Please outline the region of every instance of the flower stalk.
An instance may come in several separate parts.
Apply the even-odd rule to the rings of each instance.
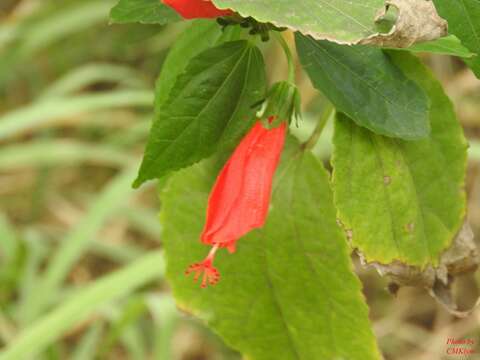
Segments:
[[[317,123],[315,128],[308,140],[303,144],[302,143],[302,148],[306,150],[310,150],[314,148],[318,141],[324,129],[326,124],[332,115],[335,110],[332,104],[328,102],[320,118]]]

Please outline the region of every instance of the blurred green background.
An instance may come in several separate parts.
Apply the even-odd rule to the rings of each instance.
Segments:
[[[167,360],[240,359],[240,355],[229,349],[200,322],[177,310],[164,277],[161,229],[157,215],[160,206],[154,183],[133,191],[130,185],[140,161],[152,117],[154,84],[168,50],[186,24],[176,24],[165,27],[150,25],[108,25],[108,14],[115,0],[0,0],[0,359],[163,359]],[[388,281],[379,277],[373,270],[356,267],[364,284],[375,332],[386,359],[419,360],[448,359],[445,343],[448,337],[469,337],[479,341],[480,310],[463,320],[452,317],[422,289],[405,288],[394,298],[385,289]],[[469,218],[476,234],[480,234],[480,142],[480,83],[458,60],[444,56],[421,55],[443,82],[453,101],[471,144],[467,188],[469,196]],[[299,137],[306,137],[314,124],[312,115],[324,101],[299,72],[299,84],[302,90],[306,121],[296,132]],[[478,295],[479,276],[470,274],[456,281],[455,294],[462,309],[473,305]],[[271,78],[280,77],[285,70],[280,48],[267,47],[266,60]],[[331,128],[327,128],[316,150],[318,156],[328,157]]]

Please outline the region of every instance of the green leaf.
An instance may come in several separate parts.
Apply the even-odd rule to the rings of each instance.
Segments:
[[[344,115],[339,114],[336,124],[333,155],[335,199],[340,219],[351,238],[352,245],[360,249],[368,261],[387,263],[397,260],[413,265],[436,264],[439,256],[450,244],[461,225],[465,212],[465,197],[464,184],[467,144],[451,103],[439,84],[417,59],[405,52],[391,52],[392,60],[412,79],[420,85],[430,97],[432,103],[430,117],[432,132],[429,138],[421,141],[409,142],[383,137],[357,126]]]
[[[160,0],[120,0],[116,6],[111,9],[110,18],[113,23],[124,23],[137,22],[147,24],[158,24],[162,25],[181,20],[181,17],[173,9],[166,5]]]
[[[297,33],[296,40],[299,57],[315,88],[321,91],[334,105],[338,110],[347,114],[359,125],[367,128],[378,134],[409,140],[423,138],[429,134],[428,111],[428,99],[419,86],[405,76],[383,51],[377,48],[362,46],[344,46],[325,41],[318,41]]]
[[[445,37],[440,38],[433,41],[425,42],[416,44],[408,48],[401,50],[406,50],[414,52],[425,52],[437,54],[448,55],[460,57],[465,58],[471,58],[477,55],[472,53],[466,47],[462,45],[461,41],[454,35],[450,35]]]
[[[354,274],[345,240],[336,224],[335,211],[328,176],[319,161],[310,153],[302,153],[292,140],[285,150],[274,186],[271,209],[265,226],[239,240],[236,253],[219,252],[214,262],[221,274],[221,280],[216,286],[204,289],[183,274],[188,265],[204,258],[209,248],[200,243],[199,237],[204,223],[207,200],[216,172],[203,163],[175,174],[171,179],[161,197],[163,207],[161,217],[164,227],[164,240],[167,259],[167,274],[179,306],[201,318],[225,339],[227,344],[242,352],[245,358],[266,360],[291,359],[340,359],[359,360],[380,359],[368,320],[368,310],[361,292],[360,282]]]
[[[220,8],[231,8],[246,17],[251,16],[262,22],[270,22],[281,27],[287,27],[315,37],[346,43],[353,43],[378,33],[379,29],[374,20],[378,11],[384,8],[384,0],[366,0],[360,1],[338,0],[297,0],[293,2],[289,0],[212,0]]]
[[[480,55],[480,0],[434,0],[435,5],[440,15],[441,16],[448,21],[449,29],[450,33],[458,37],[467,48],[474,53]],[[478,78],[480,78],[480,57],[478,56],[472,59],[464,60],[470,68],[471,68]]]
[[[173,170],[181,169],[209,156],[218,150],[230,151],[255,120],[256,105],[265,95],[265,70],[262,55],[258,48],[245,41],[234,41],[206,50],[191,60],[185,71],[178,79],[169,97],[156,116],[150,135],[138,177],[133,186],[137,187],[147,180],[164,176]]]
[[[161,72],[156,83],[155,106],[156,112],[159,112],[162,105],[168,98],[178,76],[184,71],[188,64],[190,59],[198,55],[203,51],[227,41],[239,40],[238,27],[229,26],[223,30],[215,21],[200,19],[202,20],[196,20],[178,37],[163,64]]]

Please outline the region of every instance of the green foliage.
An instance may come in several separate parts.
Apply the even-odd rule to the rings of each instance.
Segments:
[[[343,46],[389,29],[397,13],[392,5],[381,28],[374,19],[385,1],[309,0],[212,0],[218,5],[240,11],[231,17],[185,22],[160,0],[66,0],[20,1],[8,0],[0,9],[0,167],[2,173],[0,227],[0,359],[92,359],[96,358],[165,359],[183,357],[172,338],[192,335],[202,343],[202,351],[189,357],[262,360],[275,359],[367,360],[381,358],[373,335],[361,285],[354,272],[343,230],[369,261],[389,262],[397,260],[416,265],[436,264],[439,254],[448,247],[465,215],[465,140],[450,103],[435,79],[408,52],[425,52],[462,57],[479,75],[478,0],[435,1],[442,16],[449,19],[451,36],[386,53],[377,48]],[[269,92],[265,85],[288,79],[293,82],[296,56],[289,56],[289,32],[280,32],[265,44],[259,35],[274,27],[261,21],[331,41],[313,41],[298,33],[300,57],[316,86],[333,102],[334,107],[302,81],[295,84],[304,96],[303,120],[289,131],[302,136],[302,146],[289,138],[275,181],[273,197],[266,225],[239,240],[235,255],[221,250],[215,259],[223,278],[216,287],[203,290],[183,273],[188,264],[202,260],[210,249],[200,242],[207,201],[218,168],[258,116],[261,101]],[[383,290],[384,281],[358,271],[363,280],[384,357],[395,360],[409,336],[429,343],[425,330],[409,323],[395,343],[391,341],[404,313],[386,318],[397,306]],[[154,117],[145,160],[137,183],[179,170],[175,175],[160,179],[163,227],[158,222],[154,187],[129,188],[146,141]],[[178,315],[172,295],[164,284],[164,254],[152,249],[163,246],[168,256],[168,276],[179,305],[202,319],[231,346],[243,353],[237,354],[194,319]],[[334,195],[328,174],[319,161],[329,162],[333,124],[328,122],[335,106],[338,110],[334,140]],[[287,68],[276,40],[283,44],[290,61]],[[478,161],[480,145],[474,143],[470,152]],[[456,61],[452,74],[462,69]],[[414,359],[418,351],[406,353]]]
[[[418,43],[406,49],[401,49],[417,53],[418,52],[423,52],[435,54],[449,55],[464,58],[471,58],[477,55],[469,50],[469,49],[462,45],[461,41],[454,35],[450,35],[431,41],[422,43]]]
[[[173,170],[177,170],[190,165],[210,155],[217,150],[231,150],[255,119],[256,105],[265,95],[265,73],[262,55],[258,48],[247,41],[236,41],[226,43],[202,52],[191,60],[184,73],[180,76],[153,124],[143,161],[135,185],[137,187],[147,180],[164,176]]]
[[[156,111],[158,114],[163,103],[167,100],[170,93],[175,84],[177,78],[185,69],[191,59],[206,50],[227,41],[239,40],[238,33],[238,28],[229,28],[222,31],[215,21],[207,20],[195,20],[177,39],[168,54],[156,83],[155,104]]]
[[[417,59],[406,53],[395,52],[390,55],[395,64],[411,79],[417,83],[429,95],[431,103],[430,120],[432,132],[429,138],[421,141],[405,141],[383,137],[357,126],[344,115],[340,114],[336,122],[333,159],[335,200],[343,226],[350,235],[353,246],[359,248],[368,261],[387,263],[397,260],[414,265],[436,264],[442,251],[450,245],[463,220],[465,213],[465,199],[464,182],[467,145],[451,103],[439,84]]]
[[[453,1],[449,0],[434,0],[435,5],[440,15],[448,21],[450,33],[456,35],[469,50],[478,55],[472,59],[464,60],[474,72],[479,79],[480,77],[480,1],[476,0],[457,0]]]
[[[181,18],[173,9],[163,3],[159,0],[120,0],[116,6],[112,8],[110,15],[111,21],[115,23],[122,23],[137,22],[145,24],[157,24],[162,25],[180,20]]]
[[[168,292],[163,291],[163,254],[153,250],[161,240],[153,187],[145,186],[139,192],[130,189],[136,171],[130,167],[128,177],[123,170],[140,162],[138,151],[147,139],[153,105],[153,85],[165,55],[182,26],[163,27],[133,24],[119,26],[108,24],[108,13],[115,0],[47,0],[31,3],[7,0],[0,5],[0,135],[2,142],[0,152],[2,176],[0,222],[0,359],[97,359],[101,353],[101,344],[131,298],[141,298],[149,304],[166,297],[160,312],[152,307],[134,322],[120,329],[108,357],[116,358],[121,347],[122,356],[131,359],[165,359],[173,336],[171,326],[180,319]],[[199,333],[213,353],[221,352],[225,346],[219,341],[212,341],[210,331],[189,320],[182,328]],[[47,276],[50,280],[61,279],[51,291],[43,291]]]
[[[251,16],[262,22],[271,22],[278,26],[285,27],[321,38],[335,40],[341,42],[354,42],[377,33],[379,29],[374,20],[378,11],[384,7],[384,0],[365,0],[360,2],[344,0],[326,0],[322,1],[312,0],[298,0],[293,3],[289,0],[212,0],[220,8],[232,8],[243,16]]]
[[[309,152],[305,153],[291,140],[284,152],[282,163],[278,170],[273,192],[272,207],[265,228],[254,231],[239,241],[236,254],[227,255],[226,251],[217,256],[216,263],[223,279],[214,287],[203,290],[189,278],[181,275],[190,263],[196,262],[206,255],[208,249],[200,243],[199,237],[203,224],[208,196],[215,172],[204,163],[182,171],[171,177],[161,196],[163,203],[161,218],[164,226],[164,239],[168,262],[167,271],[178,305],[202,318],[230,344],[251,359],[336,359],[363,360],[380,358],[369,324],[367,307],[364,302],[359,282],[353,272],[345,239],[336,224],[335,212],[328,176],[317,159]]]
[[[335,106],[338,110],[347,114],[359,125],[367,128],[379,134],[410,140],[422,138],[428,135],[429,130],[428,117],[428,99],[425,94],[415,82],[407,78],[401,71],[382,50],[371,47],[361,46],[343,46],[325,41],[318,41],[297,33],[296,38],[297,47],[300,59],[314,86],[321,91]]]

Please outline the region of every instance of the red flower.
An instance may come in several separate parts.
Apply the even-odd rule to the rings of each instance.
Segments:
[[[273,176],[278,164],[285,140],[287,125],[284,121],[278,128],[266,129],[259,120],[250,131],[242,140],[219,174],[209,198],[206,221],[201,237],[202,243],[214,246],[203,262],[194,264],[187,269],[186,274],[195,273],[194,280],[197,280],[203,272],[202,287],[206,287],[208,282],[213,285],[219,280],[219,273],[213,266],[213,258],[218,248],[225,247],[231,252],[235,252],[235,244],[238,239],[253,229],[262,227],[265,222],[269,206]]]
[[[185,19],[206,18],[214,18],[222,16],[228,16],[234,13],[230,10],[221,10],[215,7],[211,0],[162,0],[165,4],[171,7]]]

